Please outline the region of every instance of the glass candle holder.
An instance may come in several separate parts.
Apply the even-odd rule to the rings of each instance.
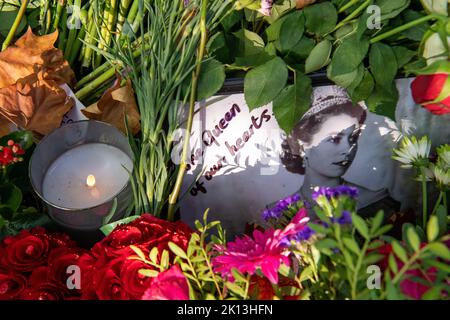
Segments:
[[[115,221],[123,217],[132,200],[132,190],[129,177],[133,169],[133,154],[126,136],[113,126],[99,121],[88,120],[84,121],[73,122],[55,130],[41,140],[35,149],[30,160],[29,175],[33,189],[40,199],[45,203],[51,218],[65,228],[74,230],[93,231],[107,223]]]

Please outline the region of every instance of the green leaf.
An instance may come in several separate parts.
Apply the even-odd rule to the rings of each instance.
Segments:
[[[436,215],[432,215],[429,220],[427,226],[427,234],[428,242],[432,242],[433,241],[438,237],[439,233],[439,223],[438,218]]]
[[[182,250],[179,246],[172,242],[169,242],[168,245],[172,252],[176,255],[182,258],[187,260],[188,258],[186,254],[183,249]]]
[[[357,83],[359,78],[361,81],[364,74],[364,68],[363,64],[360,64],[357,68],[350,72],[346,74],[333,75],[333,66],[334,65],[330,64],[327,69],[327,75],[329,79],[333,81],[337,85],[346,88],[352,86],[356,81]]]
[[[221,23],[225,31],[228,31],[235,25],[240,21],[242,21],[243,16],[243,12],[241,11],[233,10],[231,13],[223,17],[223,18],[221,21]]]
[[[305,18],[301,11],[295,11],[287,15],[282,24],[280,28],[279,39],[280,47],[281,51],[286,52],[296,46],[301,39],[303,35],[304,30]]]
[[[439,235],[445,235],[447,232],[447,213],[445,207],[442,205],[440,205],[437,210],[436,213],[437,219],[438,217],[439,229]]]
[[[138,272],[139,274],[144,276],[147,277],[157,277],[159,274],[159,272],[155,270],[147,269],[140,269]]]
[[[378,5],[381,11],[381,21],[385,20],[390,19],[395,17],[408,7],[410,3],[410,0],[394,0],[396,1],[388,0],[377,0],[375,4]]]
[[[366,223],[363,218],[362,218],[358,215],[354,213],[352,213],[352,218],[353,224],[358,231],[365,239],[369,239],[370,238],[369,233],[369,231]]]
[[[398,268],[397,263],[395,259],[393,254],[390,254],[388,260],[388,264],[390,269],[394,274],[398,273]]]
[[[381,210],[377,212],[377,213],[373,219],[372,222],[370,232],[372,235],[381,227],[384,219],[384,212]]]
[[[386,282],[387,299],[390,300],[402,300],[403,298],[399,290],[391,281]]]
[[[285,20],[286,20],[287,16],[285,16],[277,20],[272,24],[265,29],[265,31],[267,38],[268,41],[271,42],[279,40],[279,38],[281,27]]]
[[[238,39],[236,56],[244,57],[248,55],[251,55],[259,53],[264,50],[265,44],[262,38],[257,34],[253,32],[246,29],[242,29],[232,34]]]
[[[401,245],[398,241],[392,241],[392,248],[394,252],[399,259],[405,263],[409,260],[408,259],[406,251]]]
[[[354,262],[351,255],[350,255],[348,251],[343,251],[342,253],[344,257],[345,263],[346,261],[347,267],[348,267],[352,270],[356,269],[355,268]]]
[[[338,243],[334,240],[329,238],[325,238],[325,239],[320,240],[316,242],[316,246],[319,250],[325,248],[336,248],[338,247]]]
[[[384,255],[380,254],[372,253],[370,254],[364,258],[364,261],[366,265],[376,264],[377,262],[381,261],[384,257]]]
[[[326,34],[332,31],[336,27],[338,17],[336,9],[332,3],[328,1],[308,6],[304,9],[304,13],[306,18],[306,29],[310,32],[314,33],[321,36]]]
[[[444,289],[443,286],[433,286],[422,295],[421,300],[438,300],[441,298],[443,289]]]
[[[23,198],[21,190],[18,187],[11,183],[6,183],[0,186],[0,206],[10,209],[13,214],[18,210],[22,202],[22,198]]]
[[[273,24],[274,23],[292,9],[296,7],[296,0],[281,0],[273,4],[271,12],[271,15],[263,18],[271,24]]]
[[[435,243],[428,244],[427,248],[434,254],[443,259],[450,260],[450,251],[446,245],[444,244],[439,242],[435,242]]]
[[[374,237],[378,237],[386,233],[394,227],[391,225],[385,225],[381,227],[373,236]]]
[[[294,84],[286,87],[273,102],[273,111],[279,125],[288,134],[295,126],[302,116],[309,108],[311,102],[312,86],[311,80],[312,79],[298,72]]]
[[[395,53],[391,47],[382,43],[376,43],[371,46],[371,49],[369,55],[369,60],[371,71],[376,83],[382,88],[390,88],[394,80],[397,73],[398,68]]]
[[[351,73],[355,71],[359,66],[365,57],[368,51],[369,47],[369,42],[367,38],[358,38],[355,34],[346,38],[342,43],[335,51],[330,65],[331,69],[331,76],[334,77]]]
[[[285,86],[288,76],[288,70],[283,60],[276,56],[275,58],[260,66],[248,72],[244,81],[244,89],[245,99],[250,109],[251,110],[269,103],[273,101]]]
[[[140,259],[145,260],[146,260],[144,252],[138,247],[134,245],[130,245],[130,247],[136,254]]]
[[[103,219],[103,220],[102,224],[104,225],[108,224],[113,217],[116,212],[118,203],[117,198],[118,197],[114,198],[110,209],[108,213]]]
[[[127,224],[131,222],[140,217],[139,215],[133,215],[135,216],[130,216],[126,218],[108,224],[101,227],[100,230],[105,236],[108,236],[118,225]]]
[[[420,241],[419,237],[414,229],[414,227],[409,227],[408,229],[407,227],[406,234],[407,238],[410,245],[415,252],[418,252],[420,248]]]
[[[150,261],[154,263],[155,264],[157,264],[158,256],[158,249],[159,248],[156,247],[152,248],[149,254]]]
[[[0,32],[1,36],[6,37],[8,34],[14,22],[19,11],[18,10],[14,11],[7,11],[2,8],[0,12]],[[27,25],[27,21],[25,15],[24,15],[21,20],[15,33],[16,37],[18,35],[24,30]]]
[[[356,241],[352,238],[345,237],[347,238],[343,238],[343,241],[344,245],[354,253],[357,255],[360,255],[360,249]]]
[[[393,81],[390,88],[383,88],[378,85],[375,86],[375,88],[370,96],[366,101],[367,106],[371,112],[388,117],[393,120],[395,120],[395,111],[399,96],[398,89]]]
[[[323,226],[318,224],[312,223],[308,223],[308,226],[317,233],[320,234],[325,234],[329,233],[329,230]]]
[[[291,64],[294,65],[308,58],[308,57],[315,46],[315,41],[311,39],[306,37],[302,37],[302,38],[296,46],[294,46],[284,58],[286,62]]]
[[[410,62],[413,57],[417,56],[417,52],[413,51],[401,46],[393,46],[391,47],[394,52],[398,66],[399,69],[406,65],[409,61]]]
[[[302,282],[308,279],[312,278],[313,274],[312,266],[307,266],[307,267],[303,269],[300,275],[299,280],[301,282]]]
[[[238,295],[243,298],[245,295],[245,293],[244,289],[237,285],[237,284],[227,281],[225,284],[232,292]]]
[[[429,27],[429,23],[423,23],[408,29],[401,32],[401,35],[411,40],[419,42],[423,39],[425,34]],[[423,17],[424,17],[424,15],[418,12],[413,10],[408,9],[401,13],[404,20],[403,23],[406,24],[406,23],[414,21]]]
[[[231,272],[235,280],[235,281],[240,282],[245,282],[246,280],[244,276],[235,268],[232,268]]]
[[[162,270],[164,270],[168,269],[170,263],[169,259],[170,260],[169,252],[167,250],[163,250],[161,257],[161,263],[160,263]],[[182,258],[184,258],[178,255],[176,255]],[[170,244],[169,242],[169,246],[170,248]]]
[[[274,58],[270,54],[265,51],[258,52],[260,53],[245,56],[243,57],[237,57],[236,56],[235,61],[232,65],[232,66],[243,67],[256,67],[261,65],[269,61]]]
[[[332,48],[331,41],[325,39],[316,45],[313,49],[308,57],[305,62],[305,73],[310,73],[321,69],[330,63],[330,56]]]
[[[211,97],[221,89],[224,83],[225,79],[225,68],[223,64],[218,61],[214,59],[209,59],[211,60],[203,61],[202,63],[200,75],[198,80],[197,95],[197,100],[202,100]]]

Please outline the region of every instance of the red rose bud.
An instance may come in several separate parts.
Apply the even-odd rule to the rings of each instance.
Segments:
[[[436,73],[434,74],[417,76],[411,85],[412,94],[414,101],[422,106],[435,115],[440,115],[450,113],[450,78],[448,73]]]
[[[17,299],[27,286],[27,281],[25,277],[20,273],[18,273],[10,269],[0,266],[0,300],[4,300]]]

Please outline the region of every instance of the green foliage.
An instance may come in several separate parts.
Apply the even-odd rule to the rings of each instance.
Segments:
[[[25,155],[23,155],[23,161],[10,164],[5,167],[0,166],[0,239],[7,235],[14,235],[20,231],[40,225],[47,225],[51,222],[48,217],[35,208],[36,204],[35,200],[28,176],[28,165],[34,145],[31,132],[25,131],[18,131],[0,138],[0,146],[6,146],[9,139],[19,144],[25,151]]]

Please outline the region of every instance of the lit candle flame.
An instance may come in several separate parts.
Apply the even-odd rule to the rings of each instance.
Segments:
[[[88,175],[86,181],[87,186],[90,187],[94,187],[96,182],[95,176],[93,175]]]

